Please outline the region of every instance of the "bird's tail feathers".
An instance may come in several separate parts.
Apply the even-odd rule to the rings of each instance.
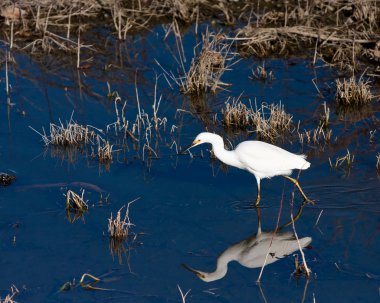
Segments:
[[[300,165],[299,169],[304,170],[308,169],[310,166],[311,165],[310,162],[306,161],[307,155],[301,154],[302,155],[297,155],[299,156],[304,160],[302,164]]]

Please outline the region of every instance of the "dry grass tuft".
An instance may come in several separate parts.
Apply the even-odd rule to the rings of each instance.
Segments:
[[[17,303],[14,299],[15,296],[19,294],[19,291],[15,285],[12,285],[11,288],[11,293],[6,295],[7,296],[3,299],[0,298],[0,303]]]
[[[108,163],[112,162],[112,159],[113,145],[110,144],[110,142],[103,139],[98,136],[97,139],[97,143],[98,147],[97,152],[97,156],[100,163]]]
[[[107,133],[114,132],[115,135],[122,137],[123,142],[122,147],[129,150],[128,139],[132,140],[132,149],[137,152],[136,157],[140,158],[141,157],[143,161],[147,160],[148,166],[151,162],[151,158],[159,158],[160,144],[164,139],[167,132],[167,117],[160,115],[160,109],[162,98],[157,92],[157,83],[158,79],[156,76],[156,80],[153,99],[151,105],[152,110],[150,113],[145,111],[144,107],[141,106],[137,87],[136,88],[136,95],[137,111],[135,119],[128,120],[125,113],[127,102],[121,102],[119,97],[115,98],[115,107],[116,121],[108,125],[106,129]],[[171,132],[177,127],[173,124],[171,127]]]
[[[69,121],[67,121],[65,126],[60,120],[59,125],[50,122],[50,132],[48,135],[43,127],[43,133],[38,132],[38,131],[31,127],[30,128],[38,134],[39,134],[44,142],[45,146],[53,145],[66,147],[69,146],[77,146],[83,143],[87,144],[93,141],[96,137],[95,128],[91,129],[91,126],[84,126],[79,124],[73,120],[72,116]]]
[[[46,147],[51,147],[51,153],[52,157],[58,157],[71,163],[76,162],[79,154],[89,155],[89,151],[93,150],[91,156],[98,159],[99,163],[108,165],[112,162],[113,156],[113,145],[107,140],[103,138],[104,131],[89,125],[79,125],[72,117],[65,124],[60,121],[58,125],[51,122],[49,132],[48,134],[43,127],[41,132],[40,132],[31,127],[30,128],[35,132],[40,135]]]
[[[65,196],[66,196],[66,211],[69,212],[82,213],[88,210],[88,206],[87,201],[84,200],[84,196],[85,190],[81,188],[81,195],[76,194],[76,193],[71,190],[68,190],[68,191]]]
[[[129,228],[134,225],[130,222],[129,215],[129,202],[127,208],[125,212],[124,219],[121,219],[121,212],[122,210],[125,206],[119,209],[117,213],[115,218],[113,218],[111,213],[111,217],[108,220],[108,233],[110,237],[110,238],[114,239],[118,241],[125,239],[127,239],[129,234]]]
[[[256,108],[254,111],[251,102],[249,107],[242,102],[240,98],[234,99],[234,97],[230,103],[230,98],[226,101],[224,110],[222,108],[223,123],[226,128],[235,129],[250,130],[256,132],[258,139],[274,143],[281,138],[289,134],[294,130],[293,117],[285,111],[284,107],[281,103],[277,104],[270,104],[262,103],[260,108]]]
[[[124,258],[127,254],[128,250],[125,244],[130,236],[131,236],[130,229],[134,225],[131,221],[129,217],[129,208],[132,203],[139,199],[139,197],[127,204],[124,217],[122,220],[122,211],[125,206],[119,209],[114,219],[111,212],[111,218],[108,219],[108,224],[109,246],[110,252],[113,258],[116,256],[121,265]],[[134,239],[137,237],[134,233]]]
[[[379,8],[377,1],[369,1],[349,0],[347,1],[315,1],[311,6],[309,1],[302,2],[298,1],[287,1],[273,5],[275,1],[262,1],[257,7],[253,8],[255,12],[255,22],[247,22],[247,26],[237,30],[236,41],[240,41],[240,49],[243,54],[259,57],[266,57],[272,55],[281,56],[304,52],[308,49],[314,51],[313,64],[317,63],[317,59],[354,71],[358,66],[358,58],[365,56],[372,58],[380,58],[377,49],[372,47],[377,41],[376,36],[378,32],[380,19]]]
[[[298,132],[298,137],[299,141],[303,146],[305,143],[309,144],[313,144],[313,145],[322,147],[326,144],[330,143],[332,136],[332,130],[328,129],[321,125],[316,128],[311,130],[305,130],[302,132]]]
[[[238,12],[233,13],[225,1],[203,0],[153,0],[149,1],[133,0],[128,1],[114,0],[89,0],[85,1],[77,0],[64,0],[24,1],[2,0],[0,4],[0,16],[5,19],[3,31],[6,32],[5,37],[11,47],[20,48],[36,53],[59,51],[80,53],[80,48],[96,52],[91,46],[93,40],[88,32],[93,32],[94,28],[101,26],[113,30],[118,39],[125,40],[129,33],[155,26],[158,22],[167,23],[171,21],[186,23],[198,22],[211,16],[225,23],[233,23]],[[88,45],[84,44],[81,39],[90,41]]]
[[[298,128],[297,132],[299,141],[303,146],[305,143],[309,144],[313,144],[314,146],[323,147],[331,141],[332,135],[332,131],[330,128],[330,109],[324,101],[323,106],[323,111],[320,115],[319,124],[315,129],[309,130],[305,130],[300,132]]]
[[[355,158],[355,155],[351,155],[351,154],[347,148],[347,154],[341,157],[337,157],[334,164],[332,162],[330,158],[329,157],[329,162],[330,168],[336,169],[340,168],[343,164],[346,164],[347,169],[350,170],[350,168],[351,168]]]
[[[257,109],[253,114],[253,123],[255,127],[255,131],[257,135],[260,140],[268,141],[274,143],[279,139],[292,132],[294,128],[293,121],[293,117],[285,111],[284,107],[281,103],[277,104],[270,104],[262,103],[261,108]]]
[[[265,67],[265,63],[264,63],[261,65],[257,66],[256,70],[252,70],[252,75],[250,78],[264,81],[267,80],[272,81],[275,79],[273,71],[268,71]]]
[[[195,47],[197,48],[202,47],[202,48],[198,56],[193,59],[189,70],[181,81],[181,89],[183,93],[191,95],[197,95],[199,96],[205,93],[210,92],[214,93],[219,89],[220,89],[229,85],[221,81],[221,77],[226,70],[229,70],[232,65],[235,54],[231,52],[231,43],[227,43],[221,34],[215,34],[211,33],[207,30],[205,34],[202,37],[202,43]]]
[[[357,82],[355,78],[356,77],[352,77],[348,80],[345,79],[342,81],[338,79],[336,81],[336,93],[335,97],[336,101],[339,106],[350,107],[361,107],[370,103],[373,98],[368,81],[364,82],[361,78]]]
[[[320,117],[319,126],[325,130],[328,130],[330,125],[330,108],[328,107],[327,106],[326,102],[323,103],[323,108],[324,110]]]
[[[230,103],[230,97],[225,103],[225,107],[226,108],[222,109],[223,121],[224,126],[229,129],[239,129],[246,130],[252,123],[252,119],[251,119],[253,112],[251,108],[246,106],[241,100],[240,96],[238,99],[232,98]]]
[[[108,233],[110,238],[116,241],[121,241],[128,238],[129,234],[129,228],[135,225],[130,221],[129,214],[129,208],[132,203],[136,201],[137,200],[132,200],[134,201],[129,202],[126,207],[124,218],[122,220],[122,215],[121,213],[125,205],[121,208],[119,210],[117,213],[115,218],[114,219],[111,212],[111,216],[108,220]]]

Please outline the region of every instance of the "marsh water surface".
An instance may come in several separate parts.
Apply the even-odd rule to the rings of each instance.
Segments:
[[[164,33],[160,27],[151,32],[129,37],[125,42],[109,41],[108,54],[99,55],[88,69],[75,70],[75,59],[58,59],[52,55],[41,59],[14,52],[15,62],[8,64],[12,106],[7,105],[5,91],[1,93],[0,116],[0,171],[17,176],[10,186],[0,188],[0,293],[3,298],[13,283],[20,289],[17,302],[181,302],[178,286],[185,292],[191,289],[186,302],[378,302],[380,286],[380,190],[376,162],[380,139],[378,130],[380,114],[378,104],[374,103],[370,110],[354,117],[338,114],[334,106],[333,84],[338,72],[320,63],[314,68],[308,58],[267,59],[264,65],[276,75],[273,81],[250,80],[251,70],[264,62],[252,58],[239,61],[221,79],[232,86],[214,95],[207,95],[204,103],[193,104],[172,82],[172,88],[163,75],[163,70],[176,71],[179,67],[172,54],[176,50],[174,37],[162,40]],[[282,103],[300,129],[311,129],[317,127],[324,101],[331,110],[332,141],[323,147],[287,140],[277,143],[292,152],[307,154],[312,167],[300,174],[300,182],[308,196],[315,201],[315,205],[306,205],[295,226],[299,238],[310,238],[311,242],[304,250],[306,261],[312,272],[310,278],[293,276],[295,253],[302,259],[298,250],[266,266],[258,285],[259,268],[248,268],[236,262],[229,263],[227,274],[222,278],[207,284],[180,264],[206,272],[214,272],[218,256],[232,245],[257,234],[257,213],[251,206],[256,196],[256,180],[247,172],[233,168],[226,169],[208,155],[209,146],[203,145],[192,150],[192,155],[177,155],[176,150],[189,144],[199,132],[207,129],[226,136],[223,127],[215,125],[215,119],[221,120],[221,109],[229,96],[239,97],[254,103]],[[114,98],[106,95],[115,91],[126,104],[125,116],[133,121],[141,108],[151,116],[155,87],[162,98],[157,116],[168,119],[155,143],[157,156],[133,147],[130,141],[127,149],[116,144],[112,163],[108,166],[99,163],[88,150],[45,148],[40,136],[31,127],[38,131],[48,130],[50,123],[66,122],[72,117],[77,123],[105,130],[106,126],[116,121]],[[293,185],[280,177],[262,181],[261,222],[263,231],[274,231],[281,209],[280,225],[290,220],[290,212],[301,204],[302,197],[295,190],[294,207],[290,207]],[[107,228],[108,218],[128,202],[137,199],[130,207],[131,236],[119,256],[110,249]],[[83,217],[70,224],[65,211],[67,189],[78,192],[85,188],[85,197],[90,207]],[[194,28],[189,28],[183,39],[188,67],[196,44]],[[102,278],[95,286],[103,289],[87,291],[79,286],[79,281],[84,272]],[[332,169],[328,163],[348,152],[356,156],[352,165]],[[255,139],[255,132],[228,136],[234,146],[241,140]],[[60,291],[61,286],[75,279],[75,285],[70,290]],[[5,63],[1,67],[1,85],[5,88]],[[117,136],[109,135],[110,140],[117,142]],[[291,225],[285,232],[293,233]]]

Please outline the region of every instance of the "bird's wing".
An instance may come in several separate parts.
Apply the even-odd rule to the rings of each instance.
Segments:
[[[293,154],[279,147],[260,141],[245,141],[236,146],[235,152],[240,161],[249,171],[262,178],[267,177],[290,174],[293,169],[299,169],[310,164],[305,160],[305,156]]]
[[[300,238],[298,243],[292,233],[275,234],[267,232],[263,232],[262,237],[260,237],[252,247],[247,247],[243,253],[238,261],[243,265],[252,268],[260,267],[264,264],[266,259],[266,264],[270,264],[275,262],[280,259],[290,254],[299,249],[299,245],[303,248],[310,244],[313,238],[308,237]],[[270,253],[267,259],[268,248]]]

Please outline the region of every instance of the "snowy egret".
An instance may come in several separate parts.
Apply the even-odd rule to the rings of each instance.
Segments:
[[[261,230],[260,216],[258,212],[258,228],[257,233],[237,243],[230,246],[217,258],[215,271],[211,272],[205,272],[195,269],[185,264],[181,264],[184,268],[195,274],[202,280],[206,282],[214,281],[222,278],[226,275],[229,262],[236,261],[246,268],[256,268],[273,263],[289,255],[290,255],[298,249],[307,247],[312,241],[312,237],[304,237],[297,240],[293,232],[282,232],[281,229],[292,223],[290,222],[285,224],[274,231],[270,231],[266,232]],[[297,220],[302,210],[303,204],[294,220]]]
[[[201,132],[195,139],[189,147],[185,151],[200,144],[207,143],[211,144],[213,152],[218,159],[228,165],[236,167],[241,169],[246,170],[254,175],[257,181],[257,190],[256,207],[259,207],[260,197],[260,180],[263,178],[270,178],[279,175],[283,176],[295,184],[306,202],[313,203],[304,193],[301,187],[296,179],[289,177],[293,169],[305,170],[310,167],[310,163],[305,160],[306,156],[294,154],[274,145],[259,141],[244,141],[237,145],[235,149],[230,151],[225,149],[223,138],[219,135],[207,132]]]

